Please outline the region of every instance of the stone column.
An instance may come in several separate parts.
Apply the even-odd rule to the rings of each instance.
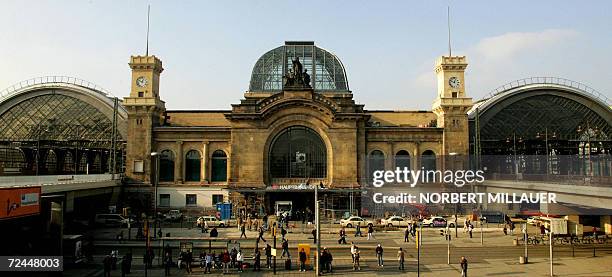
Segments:
[[[182,184],[184,179],[183,176],[183,163],[184,159],[183,148],[183,142],[184,141],[180,140],[176,142],[176,147],[177,151],[175,159],[175,181],[176,183],[180,183]]]
[[[208,151],[209,141],[204,141],[202,144],[202,154],[201,173],[201,181],[202,179],[204,183],[209,183],[208,165],[209,157]]]
[[[415,141],[415,152],[411,160],[411,165],[414,170],[420,170],[421,166],[420,145],[420,141]]]

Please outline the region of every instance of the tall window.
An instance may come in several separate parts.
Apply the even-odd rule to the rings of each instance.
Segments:
[[[212,197],[212,202],[213,206],[217,204],[218,203],[222,203],[224,198],[222,194],[213,194]]]
[[[394,169],[399,167],[401,169],[407,168],[409,169],[411,168],[410,163],[410,157],[409,153],[405,150],[401,150],[397,152],[395,156],[395,167]]]
[[[195,194],[186,194],[186,201],[185,205],[188,206],[197,206],[197,195]]]
[[[63,168],[63,172],[66,173],[70,174],[74,173],[75,167],[75,160],[72,153],[70,151],[66,151],[64,155]]]
[[[159,163],[160,161],[159,170],[159,180],[162,182],[170,182],[174,181],[174,155],[172,151],[168,150],[163,150],[161,153]]]
[[[224,151],[220,150],[217,150],[213,152],[212,159],[212,172],[211,181],[214,182],[222,182],[227,180],[227,157]]]
[[[375,171],[384,170],[385,168],[385,157],[383,152],[379,150],[375,150],[370,153],[370,154],[368,158],[368,163],[369,173],[368,178],[370,181],[371,184],[373,180],[373,176]]]
[[[46,167],[48,173],[51,174],[56,174],[57,172],[57,156],[53,150],[49,150],[46,157],[45,162],[45,169]]]
[[[8,148],[0,148],[0,162],[5,173],[20,173],[25,166],[26,166],[26,162],[24,153],[20,149]]]
[[[201,165],[201,161],[200,154],[198,151],[194,150],[190,150],[186,155],[185,170],[185,180],[188,181],[200,181]]]
[[[431,150],[427,150],[422,153],[421,158],[421,165],[424,169],[425,170],[436,170],[436,157],[435,153]]]

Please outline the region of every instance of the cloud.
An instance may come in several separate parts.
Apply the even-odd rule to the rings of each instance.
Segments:
[[[502,60],[506,61],[520,54],[530,51],[548,48],[556,44],[576,37],[578,34],[575,30],[559,29],[551,29],[538,32],[515,32],[507,33],[497,36],[484,38],[479,41],[474,47],[470,48],[467,52],[476,56],[492,60]]]

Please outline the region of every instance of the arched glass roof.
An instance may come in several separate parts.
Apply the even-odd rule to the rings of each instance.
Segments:
[[[253,69],[249,89],[250,92],[280,92],[283,88],[283,77],[291,67],[292,60],[298,57],[304,68],[308,70],[308,74],[310,74],[314,90],[318,92],[331,92],[346,93],[350,92],[345,69],[342,63],[334,54],[314,45],[314,42],[304,42],[297,41],[293,42],[286,42],[285,45],[281,46],[269,51],[259,58]]]

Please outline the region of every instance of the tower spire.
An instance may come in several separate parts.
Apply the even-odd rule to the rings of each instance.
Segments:
[[[150,19],[150,4],[148,5],[147,16],[147,21],[146,38],[146,51],[145,56],[148,56],[149,42],[149,37]]]
[[[451,32],[450,15],[450,6],[447,6],[447,17],[448,35],[448,45],[449,57],[452,56],[451,39]]]

